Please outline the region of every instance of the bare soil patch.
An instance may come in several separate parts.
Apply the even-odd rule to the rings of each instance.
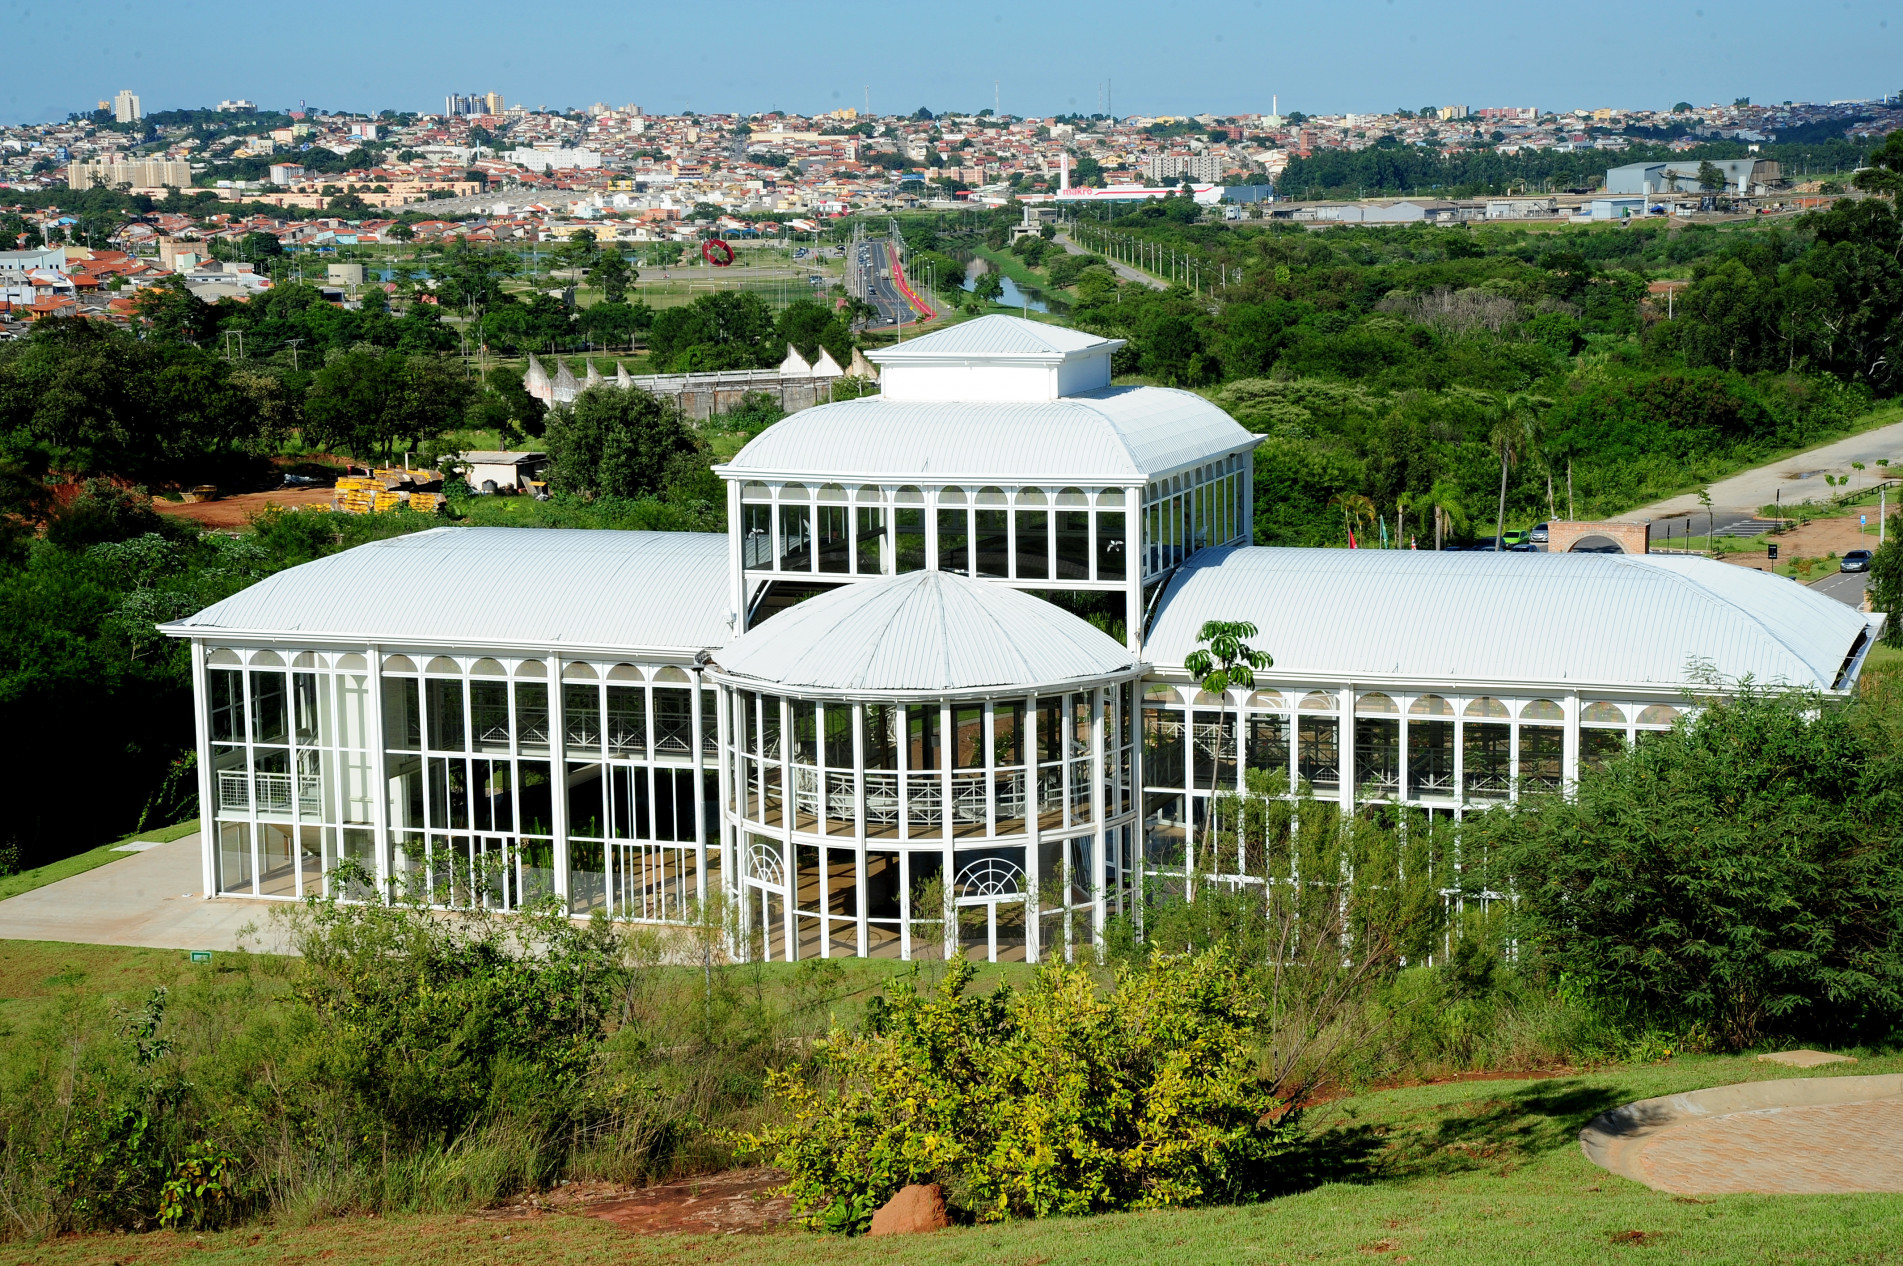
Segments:
[[[160,514],[190,519],[207,528],[240,528],[268,507],[297,508],[331,504],[334,490],[326,487],[285,489],[229,495],[215,500],[187,503],[154,499],[153,507]]]
[[[767,1232],[790,1222],[791,1199],[772,1192],[786,1180],[784,1174],[761,1167],[721,1172],[644,1188],[605,1182],[567,1183],[550,1192],[532,1194],[477,1216],[484,1220],[530,1218],[558,1212],[593,1217],[635,1235],[676,1234],[726,1235]]]

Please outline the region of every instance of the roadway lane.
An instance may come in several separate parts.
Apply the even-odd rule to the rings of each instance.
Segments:
[[[869,323],[869,328],[894,327],[902,320],[905,325],[916,325],[922,318],[921,310],[905,294],[898,284],[892,250],[889,241],[878,239],[864,242],[861,248],[865,253],[861,262],[862,276],[868,284],[866,293],[859,296],[872,304],[878,311],[878,316]]]
[[[1812,590],[1837,600],[1851,607],[1860,609],[1869,583],[1868,572],[1846,573],[1838,572],[1808,585]]]

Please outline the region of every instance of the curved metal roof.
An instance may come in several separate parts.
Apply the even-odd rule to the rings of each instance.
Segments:
[[[789,608],[735,640],[714,657],[726,675],[784,687],[841,693],[928,694],[1059,685],[1131,671],[1137,659],[1124,645],[1084,621],[1039,598],[1009,587],[936,571],[923,571],[829,591]]]
[[[238,636],[401,645],[649,650],[691,655],[729,639],[728,538],[722,534],[484,527],[445,527],[367,544],[277,573],[187,618],[162,626],[172,636]]]
[[[747,444],[720,472],[727,477],[783,477],[844,483],[901,480],[987,484],[1135,483],[1260,442],[1220,408],[1192,392],[1166,388],[1125,386],[1105,388],[1050,400],[1016,403],[895,401],[876,396],[812,407],[780,421]]]
[[[970,357],[1060,357],[1081,351],[1112,350],[1123,345],[1123,340],[1109,339],[1083,331],[995,313],[911,340],[867,353],[867,359],[879,364],[945,358],[961,360]]]
[[[1867,623],[1861,613],[1783,578],[1707,559],[1686,557],[1232,547],[1200,551],[1172,580],[1151,625],[1145,656],[1155,665],[1180,668],[1205,620],[1248,620],[1261,630],[1251,644],[1273,655],[1275,678],[1313,676],[1375,682],[1385,678],[1679,689],[1706,665],[1722,679],[1832,689]]]

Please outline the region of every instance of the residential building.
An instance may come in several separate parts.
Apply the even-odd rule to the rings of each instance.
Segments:
[[[121,90],[114,98],[113,109],[115,121],[119,123],[137,122],[143,119],[140,98],[129,90]]]
[[[112,189],[125,184],[135,188],[156,189],[164,187],[189,188],[192,183],[191,165],[188,161],[173,159],[128,159],[114,158],[70,162],[67,171],[67,183],[70,188],[80,190],[101,186]]]

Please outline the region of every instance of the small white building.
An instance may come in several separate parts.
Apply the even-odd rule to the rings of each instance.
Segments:
[[[526,491],[529,482],[540,478],[547,464],[547,454],[542,452],[481,450],[464,452],[458,456],[468,469],[464,479],[472,489],[487,493],[517,493]]]

